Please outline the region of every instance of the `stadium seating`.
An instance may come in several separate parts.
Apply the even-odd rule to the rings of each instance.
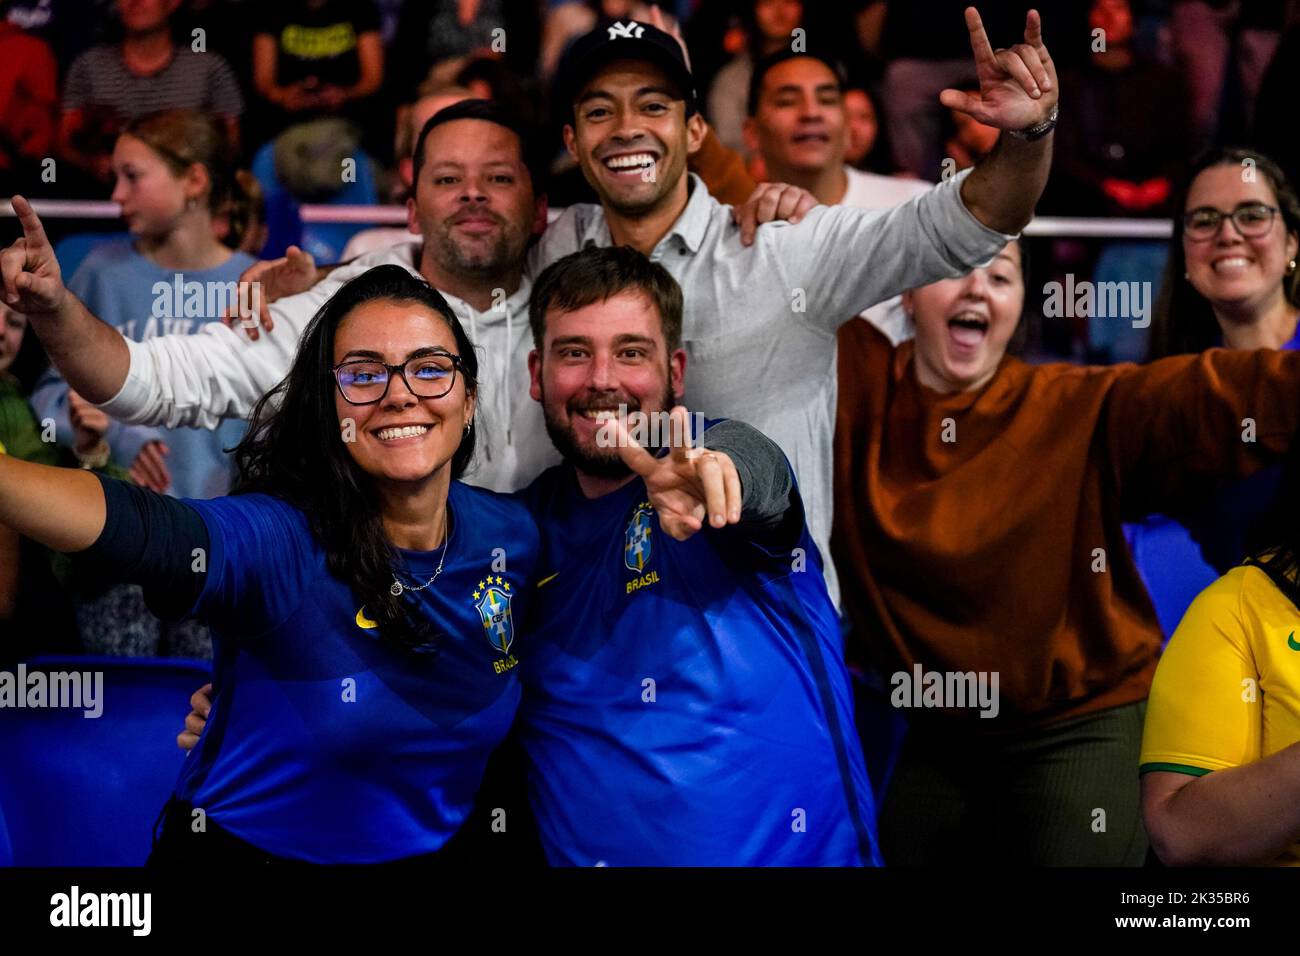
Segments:
[[[0,862],[20,866],[80,865],[141,865],[150,851],[152,827],[173,787],[185,756],[174,742],[188,708],[190,694],[211,678],[206,662],[176,659],[91,657],[41,657],[25,664],[28,676],[34,672],[102,672],[101,717],[88,719],[80,708],[0,708]]]

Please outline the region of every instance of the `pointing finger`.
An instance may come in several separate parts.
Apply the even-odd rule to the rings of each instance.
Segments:
[[[48,245],[48,240],[41,221],[28,201],[20,195],[15,195],[10,202],[21,224],[29,246]]]
[[[988,38],[980,16],[974,6],[965,8],[965,19],[970,37],[971,48],[978,68],[991,66],[995,63],[994,52]]]

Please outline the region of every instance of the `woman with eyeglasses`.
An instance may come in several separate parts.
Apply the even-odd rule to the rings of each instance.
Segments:
[[[1300,315],[1300,271],[1296,270],[1300,243],[1300,200],[1280,168],[1265,155],[1244,149],[1226,148],[1211,152],[1196,163],[1182,189],[1167,266],[1151,327],[1150,360],[1211,349],[1300,349],[1296,318]],[[1193,507],[1177,500],[1164,501],[1160,512],[1126,528],[1126,534],[1168,639],[1196,595],[1245,556],[1246,537],[1278,490],[1280,467],[1269,468],[1241,482],[1224,482],[1208,503]]]
[[[380,266],[353,279],[324,304],[304,333],[296,361],[282,383],[258,403],[248,434],[236,450],[237,477],[230,497],[181,501],[80,470],[46,467],[0,455],[0,524],[142,586],[160,615],[206,617],[215,635],[215,698],[205,733],[183,767],[150,860],[156,864],[302,861],[320,863],[440,862],[439,852],[469,815],[489,754],[506,735],[520,698],[513,638],[533,585],[539,533],[525,508],[509,499],[456,481],[472,455],[477,362],[460,324],[439,293],[397,266]],[[56,260],[29,206],[20,206],[26,238],[0,255],[3,295],[19,311],[58,318],[85,307],[63,287]]]

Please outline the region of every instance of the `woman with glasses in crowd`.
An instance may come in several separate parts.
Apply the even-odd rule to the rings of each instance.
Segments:
[[[1280,168],[1271,159],[1250,150],[1227,148],[1211,152],[1195,165],[1181,193],[1170,253],[1151,328],[1150,359],[1202,351],[1211,347],[1299,349],[1300,279],[1296,258],[1300,247],[1300,200]],[[1194,597],[1245,556],[1246,536],[1279,489],[1280,468],[1274,467],[1217,490],[1206,506],[1188,510],[1175,501],[1163,503],[1161,512],[1125,528],[1135,557],[1154,601],[1165,637],[1171,635]]]
[[[151,860],[208,865],[215,861],[351,863],[432,860],[468,816],[488,757],[511,726],[520,695],[512,640],[530,593],[538,546],[537,528],[521,504],[456,481],[472,456],[477,365],[471,344],[441,295],[399,267],[382,265],[353,279],[323,306],[305,331],[296,361],[284,381],[258,403],[248,435],[236,450],[237,478],[231,497],[183,501],[88,473],[0,457],[0,524],[144,586],[153,606],[165,616],[202,615],[215,632],[215,698],[206,732],[180,774]],[[14,198],[26,237],[0,254],[1,292],[21,312],[56,320],[83,305],[62,287],[57,261],[29,204]]]
[[[1175,500],[1203,503],[1216,480],[1242,477],[1281,457],[1300,423],[1300,353],[1210,350],[1143,366],[1030,365],[1006,354],[1025,302],[1021,247],[1014,241],[986,267],[903,294],[916,326],[916,339],[896,346],[867,323],[852,322],[841,331],[834,546],[846,605],[855,626],[848,655],[876,680],[909,727],[880,812],[881,847],[887,864],[928,865],[975,859],[1014,865],[1139,865],[1147,852],[1134,782],[1146,699],[1161,644],[1159,624],[1123,536],[1122,525]],[[1242,440],[1245,418],[1255,421],[1249,440]]]

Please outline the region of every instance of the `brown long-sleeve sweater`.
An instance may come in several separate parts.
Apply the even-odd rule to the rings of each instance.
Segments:
[[[1281,459],[1300,423],[1300,352],[1212,350],[1201,355],[1172,357],[1144,366],[1031,365],[1008,357],[988,386],[976,392],[940,395],[915,381],[912,341],[896,347],[866,322],[850,322],[840,333],[839,415],[835,447],[835,520],[833,542],[845,605],[855,625],[848,658],[890,676],[920,663],[924,671],[998,671],[1001,712],[996,720],[976,719],[976,710],[951,711],[985,730],[1034,727],[1143,699],[1147,694],[1163,635],[1123,534],[1122,522],[1157,510],[1175,513],[1205,502],[1213,487]],[[1243,441],[1243,419],[1253,419],[1254,442]]]

